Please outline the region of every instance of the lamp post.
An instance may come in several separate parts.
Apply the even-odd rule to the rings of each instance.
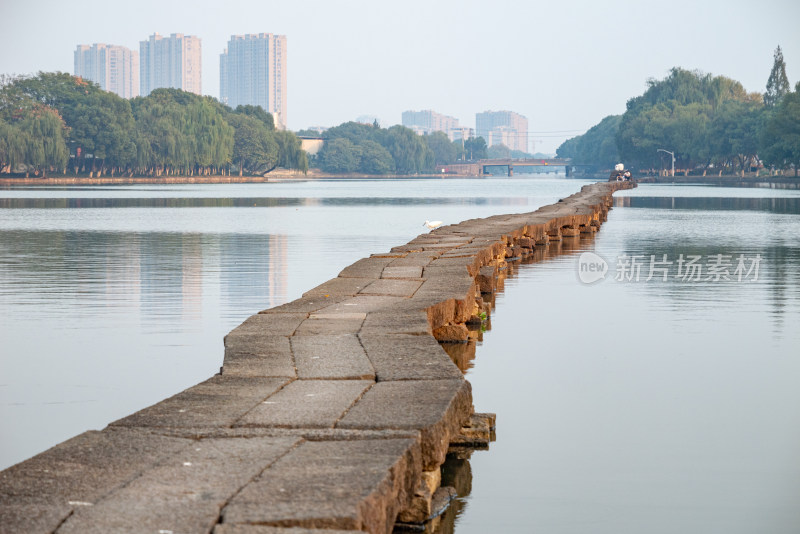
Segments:
[[[667,153],[671,155],[671,176],[674,177],[675,175],[675,157],[674,152],[672,152],[662,149],[657,149],[657,152],[663,152]]]

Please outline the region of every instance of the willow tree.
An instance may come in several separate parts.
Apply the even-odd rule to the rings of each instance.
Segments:
[[[25,140],[24,161],[25,165],[32,167],[44,177],[48,170],[55,171],[63,171],[69,159],[69,153],[66,144],[66,125],[57,111],[47,106],[37,105],[25,112],[18,124],[18,128]]]
[[[196,173],[206,174],[227,165],[231,161],[234,142],[234,130],[227,122],[219,108],[210,99],[175,89],[156,89],[146,97],[138,97],[132,101],[133,112],[136,123],[137,141],[146,143],[148,147],[137,147],[137,158],[142,164],[142,156],[146,158],[145,166],[150,174],[181,174],[192,175]]]
[[[262,174],[276,167],[279,161],[279,147],[274,138],[273,134],[261,120],[249,115],[236,113],[229,115],[227,120],[234,127],[234,143],[232,157],[233,162],[238,168],[240,177],[246,172],[250,174]]]

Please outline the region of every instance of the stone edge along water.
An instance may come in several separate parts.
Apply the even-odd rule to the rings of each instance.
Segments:
[[[553,241],[595,232],[606,218],[614,191],[636,186],[626,181],[587,185],[578,193],[534,212],[469,220],[421,235],[409,243],[355,262],[338,275],[292,302],[253,315],[227,335],[221,373],[170,398],[113,423],[101,431],[88,431],[0,473],[0,533],[211,532],[215,534],[390,533],[397,522],[419,523],[436,513],[437,503],[447,502],[453,492],[440,486],[440,467],[450,446],[484,441],[494,422],[491,414],[474,414],[470,384],[438,342],[462,342],[470,336],[467,324],[481,323],[492,308],[481,296],[493,293],[499,271],[509,258],[523,257]]]

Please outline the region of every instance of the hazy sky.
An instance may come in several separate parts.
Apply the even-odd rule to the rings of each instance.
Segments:
[[[537,150],[552,151],[568,136],[583,132],[607,115],[623,113],[627,99],[643,93],[647,78],[663,78],[674,65],[739,79],[748,91],[764,91],[776,45],[782,46],[792,86],[800,79],[800,3],[796,0],[680,0],[673,2],[598,0],[536,2],[516,1],[315,1],[205,1],[138,0],[124,3],[105,0],[0,0],[0,74],[58,70],[72,73],[75,45],[99,42],[126,46],[135,50],[153,32],[194,34],[202,38],[204,94],[219,95],[219,56],[232,34],[268,32],[288,36],[288,126],[295,130],[314,125],[333,125],[364,115],[376,115],[384,126],[399,123],[404,110],[430,109],[459,118],[462,125],[474,127],[476,111],[508,109],[527,116]]]

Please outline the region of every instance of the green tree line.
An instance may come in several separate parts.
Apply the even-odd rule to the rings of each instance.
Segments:
[[[482,137],[452,142],[444,132],[434,132],[428,135],[418,135],[411,129],[398,125],[383,129],[376,123],[370,125],[356,122],[346,122],[325,131],[323,135],[327,140],[323,147],[314,158],[311,164],[326,172],[339,174],[346,173],[358,173],[382,175],[389,174],[414,174],[434,172],[436,165],[447,165],[463,159],[479,159],[487,157],[486,144]],[[315,131],[300,131],[300,135],[317,136]]]
[[[782,52],[778,46],[765,93],[748,93],[739,82],[723,76],[715,76],[676,67],[662,80],[649,80],[645,93],[628,101],[625,114],[607,117],[583,135],[565,141],[557,150],[558,156],[571,158],[575,164],[595,165],[599,168],[609,168],[619,161],[634,169],[657,169],[662,167],[663,149],[675,153],[676,168],[699,172],[738,173],[763,165],[780,171],[793,169],[796,176],[800,165],[800,82],[792,91],[786,75]]]
[[[101,90],[97,84],[65,73],[40,73],[36,76],[5,79],[0,84],[0,173],[9,173],[23,167],[29,173],[45,176],[49,173],[104,175],[203,175],[236,172],[240,174],[262,174],[279,166],[307,172],[308,160],[298,137],[291,132],[276,130],[272,116],[259,107],[240,106],[233,110],[211,97],[201,96],[175,89],[157,89],[147,96],[126,100],[112,93]]]

